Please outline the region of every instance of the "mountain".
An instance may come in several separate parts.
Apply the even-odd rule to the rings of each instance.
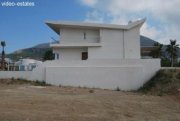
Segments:
[[[41,43],[43,44],[39,44],[33,47],[34,48],[49,49],[50,47],[49,43]]]
[[[140,38],[140,43],[141,47],[146,46],[154,46],[155,42],[156,44],[157,42],[147,37],[141,35]]]
[[[21,58],[29,58],[33,59],[42,60],[43,56],[46,51],[51,49],[49,43],[42,43],[30,48],[26,48],[24,49],[18,50],[12,53],[6,55],[7,58],[10,58],[14,60],[17,60]],[[144,36],[140,36],[140,43],[141,47],[145,47],[154,46],[154,43],[158,43],[156,41]],[[178,51],[178,57],[180,57],[180,48]]]
[[[39,44],[35,46],[30,48],[26,48],[24,49],[18,50],[12,53],[6,55],[7,58],[11,58],[13,60],[19,60],[21,58],[29,58],[38,60],[42,60],[45,53],[47,51],[51,49],[49,45],[49,43],[41,43],[43,44]]]

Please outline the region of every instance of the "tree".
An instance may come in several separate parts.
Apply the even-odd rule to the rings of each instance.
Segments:
[[[4,48],[6,45],[5,41],[1,41],[2,51],[1,63],[1,67],[3,71],[5,67],[4,68],[5,64],[5,53]]]
[[[171,63],[171,67],[175,66],[174,65],[174,62],[177,57],[177,50],[179,45],[177,43],[176,45],[176,40],[170,40],[170,44],[168,45],[166,50],[169,54]]]
[[[155,50],[154,48],[150,53],[150,55],[154,58],[161,58],[162,54],[162,49],[163,45],[158,43],[156,43],[154,44],[155,48],[154,46]]]
[[[52,51],[53,50],[49,50],[47,51],[46,51],[43,57],[44,62],[46,60],[53,60],[54,59],[54,55]]]

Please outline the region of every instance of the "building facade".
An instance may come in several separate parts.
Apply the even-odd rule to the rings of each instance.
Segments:
[[[86,23],[64,22],[46,22],[47,25],[51,28],[59,35],[60,35],[60,39],[58,44],[51,44],[56,59],[61,61],[65,60],[81,60],[102,59],[140,59],[140,38],[139,34],[140,32],[140,28],[144,22],[146,20],[144,19],[138,21],[132,22],[127,25],[120,25],[104,24]]]

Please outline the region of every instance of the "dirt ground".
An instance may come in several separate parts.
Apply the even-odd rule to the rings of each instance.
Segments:
[[[144,95],[139,93],[115,91],[95,89],[65,87],[46,86],[48,87],[24,85],[0,85],[0,121],[180,121],[180,101],[178,97],[174,96],[156,96]]]

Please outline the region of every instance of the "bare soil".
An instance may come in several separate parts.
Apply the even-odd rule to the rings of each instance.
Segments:
[[[180,101],[179,96],[158,96],[144,95],[140,93],[126,92],[96,89],[80,88],[67,87],[45,86],[35,86],[23,84],[8,85],[6,84],[0,84],[0,121],[180,121]]]

